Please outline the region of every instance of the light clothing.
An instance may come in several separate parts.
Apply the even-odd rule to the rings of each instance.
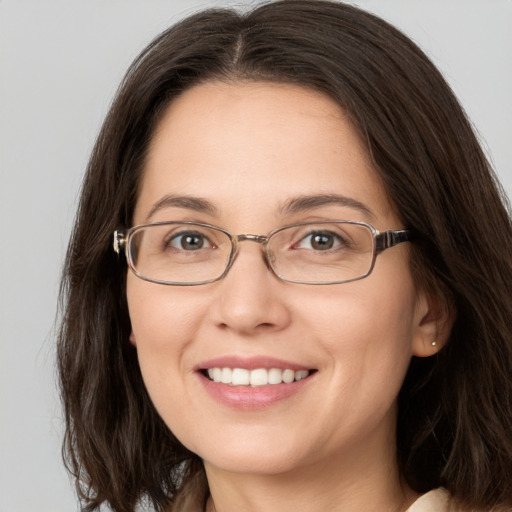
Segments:
[[[444,489],[440,488],[431,491],[423,495],[419,498],[408,508],[406,512],[450,512],[450,504],[449,493]]]

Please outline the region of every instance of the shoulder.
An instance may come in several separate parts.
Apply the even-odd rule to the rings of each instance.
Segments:
[[[406,512],[451,512],[450,503],[450,494],[444,488],[439,488],[426,493],[416,500]]]
[[[478,512],[476,511],[465,511],[458,507],[447,490],[442,488],[437,488],[423,495],[412,504],[406,512]],[[512,509],[498,509],[494,512],[512,512]]]

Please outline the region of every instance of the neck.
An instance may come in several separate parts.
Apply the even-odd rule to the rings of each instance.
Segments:
[[[258,474],[236,473],[223,470],[204,463],[211,494],[206,512],[280,512],[284,510],[301,510],[301,512],[339,511],[348,512],[404,512],[418,496],[400,478],[394,450],[375,452],[371,442],[365,454],[358,453],[356,458],[347,452],[328,462],[321,461],[281,474]]]

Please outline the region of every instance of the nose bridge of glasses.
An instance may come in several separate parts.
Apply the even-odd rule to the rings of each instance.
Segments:
[[[263,235],[243,234],[238,234],[240,235],[236,235],[233,237],[236,244],[237,243],[244,241],[250,241],[265,245],[268,241],[268,237]]]
[[[243,234],[231,236],[233,249],[226,271],[230,269],[239,252],[240,242],[248,241],[257,243],[262,245],[264,250],[263,252],[263,256],[267,266],[269,265],[269,256],[267,250],[268,236],[263,235]]]

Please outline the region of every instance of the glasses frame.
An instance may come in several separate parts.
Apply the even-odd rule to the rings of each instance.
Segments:
[[[240,243],[244,241],[251,241],[261,244],[264,249],[265,262],[276,277],[283,281],[297,284],[320,285],[342,284],[363,279],[369,276],[373,270],[377,255],[390,248],[402,243],[412,241],[415,237],[415,231],[410,229],[390,230],[380,232],[370,224],[362,221],[340,220],[321,220],[297,223],[286,225],[271,231],[266,235],[243,234],[233,235],[223,228],[211,224],[191,221],[169,221],[141,224],[125,229],[115,230],[113,237],[113,249],[119,255],[123,252],[131,270],[140,279],[158,284],[174,286],[194,286],[212,283],[223,279],[229,271],[235,260],[239,250]],[[372,235],[372,256],[370,268],[364,275],[349,279],[325,282],[294,280],[283,277],[274,269],[267,248],[269,240],[276,234],[286,229],[308,225],[333,224],[342,224],[360,225],[368,229]],[[130,249],[130,242],[133,235],[138,231],[147,227],[165,225],[178,225],[176,224],[197,226],[217,230],[227,235],[231,242],[231,250],[225,270],[217,278],[196,282],[175,282],[165,281],[149,278],[139,273],[134,266]]]

